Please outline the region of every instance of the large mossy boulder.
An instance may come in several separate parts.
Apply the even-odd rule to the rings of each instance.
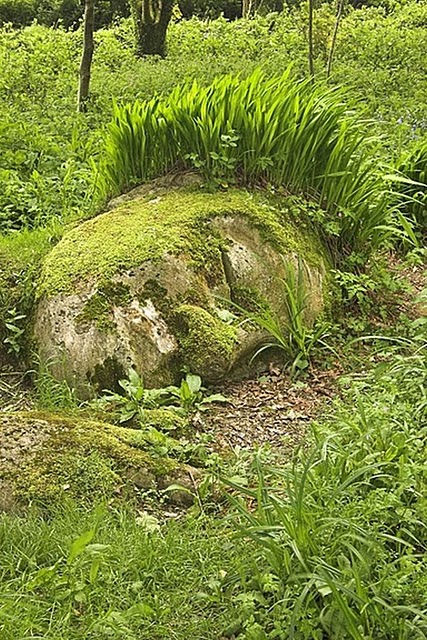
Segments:
[[[35,412],[0,413],[0,511],[9,511],[34,501],[45,506],[51,506],[62,501],[68,496],[82,504],[90,504],[102,498],[107,499],[134,496],[136,491],[163,489],[174,483],[186,485],[186,473],[190,473],[187,485],[193,480],[195,470],[157,453],[148,445],[146,431],[121,427],[101,422],[91,421],[76,417]],[[178,503],[181,496],[176,495]]]
[[[82,398],[90,395],[94,389],[112,388],[132,365],[142,376],[147,387],[162,386],[177,380],[184,365],[209,383],[224,377],[266,338],[254,327],[244,329],[230,323],[226,313],[227,299],[248,308],[255,303],[268,306],[285,321],[286,315],[283,282],[286,262],[303,262],[308,295],[306,314],[308,321],[314,320],[324,307],[326,262],[319,243],[295,215],[295,201],[274,201],[263,194],[236,190],[213,194],[202,192],[199,187],[165,191],[145,189],[119,203],[116,207],[70,230],[45,259],[38,288],[38,303],[35,322],[35,335],[41,358],[50,362],[53,375],[75,387]]]

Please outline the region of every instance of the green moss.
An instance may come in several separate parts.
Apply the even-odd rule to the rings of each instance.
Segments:
[[[264,296],[256,288],[243,286],[235,283],[231,287],[231,297],[233,302],[242,307],[249,312],[258,312],[263,309],[266,310],[270,308],[270,306]]]
[[[125,306],[131,299],[129,287],[123,283],[104,280],[99,283],[96,291],[90,298],[83,308],[76,320],[77,324],[81,326],[88,324],[90,325],[93,321],[99,330],[107,332],[115,328],[112,312],[113,306]]]
[[[143,422],[145,426],[154,427],[161,431],[169,431],[180,432],[184,431],[187,426],[187,420],[179,415],[174,411],[163,409],[153,409],[151,410],[145,410],[143,414]]]
[[[302,254],[306,260],[316,264],[321,262],[318,245],[314,240],[304,238],[286,214],[286,200],[282,201],[281,210],[265,194],[251,193],[236,189],[214,194],[202,193],[193,189],[168,192],[150,201],[149,196],[123,204],[113,211],[102,214],[70,231],[52,251],[45,261],[37,294],[51,296],[61,292],[71,292],[78,288],[79,283],[94,279],[110,278],[119,272],[141,264],[146,260],[157,261],[166,253],[175,254],[182,253],[191,256],[195,270],[202,269],[214,280],[221,277],[221,239],[208,223],[212,218],[238,214],[247,218],[273,246],[282,251],[291,251]]]
[[[213,288],[224,283],[224,275],[222,257],[222,251],[226,248],[226,244],[220,233],[209,225],[209,221],[202,221],[197,230],[204,242],[196,244],[191,255],[194,269],[204,277],[209,287]]]
[[[182,305],[176,310],[177,316],[177,332],[180,348],[180,354],[182,362],[189,367],[192,372],[197,373],[204,379],[213,380],[230,367],[237,334],[236,328],[227,324],[204,309],[193,305]]]
[[[8,479],[12,480],[19,498],[27,500],[36,500],[43,503],[61,500],[63,496],[68,495],[82,502],[91,502],[102,496],[112,495],[113,491],[127,483],[127,478],[134,472],[144,471],[151,474],[155,478],[160,478],[174,470],[178,464],[169,458],[151,455],[147,450],[147,443],[143,440],[141,432],[104,423],[87,421],[50,414],[37,413],[11,414],[7,415],[18,431],[25,431],[27,438],[35,440],[29,451],[21,452],[22,458],[16,468],[6,469]],[[6,470],[0,466],[0,477]]]

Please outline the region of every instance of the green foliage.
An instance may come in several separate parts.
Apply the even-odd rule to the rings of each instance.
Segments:
[[[160,389],[146,389],[140,376],[132,367],[128,374],[128,378],[119,380],[118,383],[124,393],[123,395],[109,391],[105,391],[104,395],[92,402],[94,407],[113,412],[119,410],[119,422],[124,423],[136,417],[140,422],[144,422],[144,410],[156,408],[163,406],[167,403],[168,394],[166,388]]]
[[[253,301],[256,311],[248,311],[238,305],[234,305],[247,319],[269,334],[269,340],[253,354],[253,359],[257,357],[267,349],[278,348],[284,355],[285,363],[290,369],[291,376],[296,376],[304,372],[309,366],[312,353],[318,347],[329,348],[325,341],[327,334],[328,324],[323,320],[317,321],[313,328],[307,319],[308,303],[309,297],[306,284],[307,274],[301,258],[296,267],[290,262],[284,264],[286,271],[285,276],[282,280],[283,290],[283,300],[285,308],[286,320],[284,321],[267,306],[263,306]]]
[[[361,124],[349,114],[341,96],[334,91],[291,79],[289,70],[281,76],[268,79],[259,71],[245,79],[229,76],[218,79],[206,88],[196,83],[176,89],[167,99],[156,98],[147,102],[115,107],[106,142],[106,158],[101,170],[108,190],[119,192],[176,168],[199,170],[208,183],[230,184],[236,181],[249,185],[265,182],[313,198],[323,206],[326,212],[324,227],[331,235],[328,221],[333,220],[337,254],[355,250],[367,254],[377,248],[391,228],[384,183],[381,174],[371,160],[376,148],[368,143]]]
[[[145,388],[142,379],[135,370],[130,368],[127,379],[119,380],[118,384],[124,390],[124,395],[108,392],[93,402],[91,406],[113,412],[119,410],[119,422],[124,423],[136,418],[142,427],[146,422],[145,409],[166,408],[184,416],[196,410],[205,410],[207,405],[216,402],[227,402],[226,398],[220,394],[207,394],[207,390],[203,387],[200,376],[189,373],[182,380],[179,387],[173,385],[159,389]],[[169,427],[176,428],[172,420]]]
[[[51,374],[51,369],[52,362],[45,362],[34,357],[36,368],[33,373],[34,377],[34,385],[36,393],[37,404],[39,408],[54,411],[59,409],[68,410],[75,410],[78,406],[78,402],[73,389],[71,389],[65,380],[59,381]]]
[[[179,387],[171,386],[167,388],[172,400],[174,399],[179,404],[179,408],[182,413],[187,414],[193,411],[202,411],[206,410],[207,406],[213,403],[224,402],[228,400],[221,394],[208,394],[206,388],[202,386],[202,381],[199,375],[187,373],[185,379],[182,380]]]
[[[92,147],[91,142],[83,143],[78,136],[78,127],[73,129],[71,141],[63,141],[63,145],[58,145],[45,139],[42,134],[22,124],[12,124],[7,121],[0,127],[0,146],[8,147],[0,163],[0,176],[2,183],[2,189],[0,193],[0,233],[12,232],[24,228],[33,228],[43,226],[57,219],[67,219],[75,217],[79,207],[83,207],[89,212],[94,204],[96,178],[90,158]],[[63,161],[64,150],[68,158]]]
[[[0,127],[0,232],[9,234],[0,238],[0,342],[19,356],[28,347],[21,332],[30,319],[40,261],[63,232],[63,223],[90,216],[100,204],[95,196],[103,122],[110,118],[111,96],[118,102],[152,99],[151,141],[164,141],[152,155],[159,168],[197,168],[213,189],[241,182],[277,185],[318,200],[324,209],[309,212],[335,251],[345,255],[351,247],[366,257],[405,220],[386,211],[384,203],[392,202],[381,179],[381,163],[394,161],[404,180],[391,180],[401,211],[425,233],[425,178],[427,3],[411,2],[349,12],[340,25],[331,84],[345,86],[366,121],[355,122],[337,94],[293,82],[272,88],[273,76],[293,62],[295,76],[303,78],[307,67],[306,14],[304,10],[231,23],[221,18],[210,23],[193,20],[171,24],[167,60],[135,60],[129,22],[97,32],[90,111],[84,119],[75,114],[75,88],[82,33],[33,25],[20,31],[0,29],[0,93],[3,123]],[[223,524],[208,519],[176,521],[163,528],[152,514],[116,512],[112,506],[101,517],[66,508],[46,521],[37,513],[0,517],[0,627],[3,640],[34,637],[70,640],[113,638],[139,639],[237,637],[247,640],[274,639],[373,638],[380,640],[409,640],[426,637],[426,423],[427,395],[425,317],[410,325],[415,339],[383,340],[382,363],[368,377],[359,377],[329,421],[313,427],[311,449],[300,450],[292,466],[269,466],[262,455],[255,464],[256,487],[231,480],[242,531],[252,542],[233,541]],[[302,363],[311,356],[313,331],[303,320],[304,297],[297,270],[284,282],[284,297],[290,310],[290,332],[284,336],[274,317],[263,317],[267,328]],[[374,309],[377,280],[369,273],[346,272],[336,274],[347,308]],[[102,466],[91,452],[92,439],[104,436],[104,427],[89,434],[80,459],[60,458],[64,468],[92,486]],[[315,70],[323,77],[334,11],[326,3],[316,10],[314,29]],[[40,403],[45,407],[74,408],[72,393],[41,369],[37,383]],[[299,117],[282,122],[294,125],[289,132],[277,122],[276,141],[267,139],[268,86],[284,104],[277,105],[277,115],[296,112],[290,98],[299,96]],[[200,399],[201,381],[194,375],[169,392],[173,406],[196,407]],[[18,23],[32,20],[35,5],[19,0],[1,0],[0,19]],[[137,412],[146,391],[139,380],[125,380],[117,409],[132,401]],[[146,435],[160,455],[177,446],[172,439],[151,428]],[[62,3],[38,3],[38,19],[51,21]],[[172,98],[160,98],[190,78],[197,78],[197,95],[176,88]],[[225,73],[242,74],[227,85],[213,79]],[[183,146],[176,155],[171,137],[163,140],[167,128]],[[259,66],[264,70],[264,80],[244,79]],[[293,154],[286,166],[275,161],[285,149]],[[383,136],[373,144],[356,142],[375,132]],[[245,101],[244,88],[256,98],[257,109]],[[228,120],[221,115],[220,104],[233,107]],[[76,5],[73,0],[61,15],[71,17]],[[155,120],[162,109],[176,119]],[[157,172],[146,162],[143,179]],[[419,248],[412,256],[419,263],[424,257]]]
[[[262,453],[256,458],[255,467],[258,479],[255,488],[242,487],[233,482],[228,482],[245,499],[230,497],[238,513],[240,532],[255,541],[261,553],[260,570],[254,581],[254,605],[245,623],[250,630],[258,626],[264,629],[263,638],[288,637],[303,639],[329,637],[361,639],[369,637],[400,640],[425,636],[427,632],[427,612],[425,608],[427,531],[426,526],[426,477],[423,471],[426,451],[427,385],[426,346],[425,336],[407,345],[407,352],[396,356],[353,385],[344,403],[338,403],[329,422],[313,426],[311,448],[302,448],[292,464],[281,468],[269,466]],[[254,637],[249,630],[244,638]]]
[[[402,177],[395,186],[396,191],[401,195],[405,212],[412,218],[421,234],[424,239],[427,235],[427,141],[422,141],[401,159],[397,168]]]
[[[26,319],[26,315],[18,313],[15,307],[14,308],[6,310],[5,330],[6,336],[3,341],[3,345],[7,345],[7,349],[9,353],[13,353],[18,356],[23,348],[22,339],[25,330],[22,321]]]
[[[5,345],[5,350],[16,360],[22,360],[28,357],[31,347],[28,332],[32,317],[32,310],[35,293],[35,283],[39,272],[41,261],[52,246],[57,230],[53,227],[31,232],[27,231],[9,236],[0,236],[0,345]]]
[[[235,606],[230,597],[236,578],[248,563],[247,545],[239,542],[230,545],[230,530],[224,523],[211,518],[179,518],[161,526],[155,514],[140,510],[137,516],[129,510],[100,509],[87,514],[69,502],[47,519],[43,519],[39,513],[33,512],[22,518],[0,515],[0,579],[2,586],[0,597],[0,626],[3,640],[14,640],[38,635],[46,639],[79,640],[100,640],[106,638],[145,640],[175,638],[200,638],[214,640],[235,618]]]
[[[30,24],[35,19],[36,15],[34,3],[30,0],[1,0],[0,5],[0,26],[7,24],[11,24],[14,26],[24,26]]]
[[[66,29],[77,28],[83,17],[84,5],[78,0],[0,0],[0,26],[9,24],[15,27],[23,27],[30,24],[35,20],[40,24],[48,26],[56,26],[60,25]],[[97,4],[97,10],[95,16],[95,28],[98,29],[109,25],[116,18],[129,16],[129,8],[126,0],[100,0]]]
[[[93,197],[97,174],[91,165],[101,150],[101,128],[111,116],[111,97],[119,102],[149,99],[153,96],[167,93],[190,78],[196,78],[204,87],[218,75],[226,73],[241,74],[243,78],[260,65],[268,78],[292,63],[296,77],[303,77],[307,68],[306,17],[304,11],[285,11],[279,14],[232,22],[223,19],[207,22],[194,19],[170,24],[168,43],[168,58],[164,60],[139,60],[135,58],[132,26],[128,19],[110,28],[97,31],[92,77],[92,92],[89,114],[83,118],[75,113],[77,72],[81,50],[82,31],[70,32],[34,24],[21,30],[0,28],[0,99],[2,103],[2,124],[0,128],[0,231],[7,232],[27,226],[43,225],[51,216],[72,219],[91,215],[99,204]],[[357,99],[359,112],[373,120],[359,123],[370,136],[374,130],[384,134],[380,142],[387,162],[406,151],[426,133],[424,104],[427,88],[424,67],[426,43],[426,3],[410,2],[387,14],[383,10],[374,8],[350,12],[343,20],[340,29],[331,84],[347,86],[349,97]],[[334,15],[330,6],[324,4],[315,11],[315,67],[320,79],[324,73]],[[327,222],[329,235],[336,231],[335,218]]]
[[[180,12],[181,12],[184,18],[191,18],[192,16],[196,16],[202,19],[213,19],[218,18],[222,15],[228,19],[233,19],[241,17],[242,9],[241,2],[238,0],[179,0],[178,4]]]

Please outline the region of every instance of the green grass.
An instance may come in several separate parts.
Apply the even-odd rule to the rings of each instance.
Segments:
[[[143,640],[194,638],[200,640],[215,639],[235,618],[234,604],[228,596],[246,563],[245,545],[231,543],[230,529],[212,518],[171,522],[158,531],[155,522],[126,510],[83,513],[70,504],[49,521],[34,513],[25,518],[3,516],[0,520],[0,635],[3,640],[27,640],[34,637],[56,640],[116,638]]]
[[[273,629],[282,628],[283,638],[312,638],[408,640],[427,637],[426,579],[427,517],[425,460],[427,436],[427,388],[426,335],[421,333],[413,340],[397,340],[394,349],[386,348],[391,362],[381,364],[369,374],[353,384],[344,401],[337,402],[329,420],[312,426],[313,446],[301,449],[292,466],[274,467],[262,453],[255,461],[257,482],[249,487],[230,482],[230,486],[248,500],[247,505],[231,495],[242,535],[255,541],[262,553],[258,589],[265,599],[255,615],[255,622],[274,636]],[[266,579],[273,587],[266,594],[261,585]],[[405,353],[390,355],[398,346],[407,348]]]
[[[336,400],[325,419],[312,426],[311,435],[291,463],[275,465],[273,452],[261,451],[256,457],[251,471],[245,458],[233,466],[233,478],[224,480],[230,493],[231,511],[228,515],[192,515],[162,525],[136,508],[104,507],[85,512],[71,502],[48,514],[31,510],[26,516],[4,515],[0,518],[0,627],[2,640],[41,638],[60,640],[116,638],[156,640],[162,638],[212,640],[235,634],[241,640],[348,640],[409,640],[427,638],[426,579],[427,571],[427,479],[425,468],[427,433],[427,382],[425,322],[415,322],[413,338],[385,341],[381,363],[368,374],[347,379],[342,399]],[[240,535],[236,538],[230,525],[233,520]],[[214,506],[204,502],[204,514]]]

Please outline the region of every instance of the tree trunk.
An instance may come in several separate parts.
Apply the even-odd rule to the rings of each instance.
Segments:
[[[313,80],[314,76],[314,71],[313,48],[313,22],[314,4],[314,0],[308,0],[309,15],[308,24],[308,41],[309,53],[308,55],[309,71],[310,76]]]
[[[91,72],[91,68],[94,46],[93,36],[94,28],[94,0],[85,0],[84,23],[84,33],[83,50],[79,74],[80,72],[80,77],[77,104],[77,109],[79,112],[83,112],[87,110],[87,101],[89,94],[89,89]]]
[[[251,4],[250,0],[243,0],[242,3],[242,17],[244,18],[248,18],[250,13],[250,4]]]
[[[332,36],[331,45],[328,58],[326,72],[326,77],[329,78],[331,72],[333,56],[335,48],[338,31],[343,9],[344,4],[344,0],[338,0],[338,3],[336,17],[333,34]]]
[[[141,57],[147,55],[158,55],[162,57],[166,57],[166,39],[168,26],[172,15],[173,3],[174,0],[132,0],[131,7],[135,30],[137,55]]]

